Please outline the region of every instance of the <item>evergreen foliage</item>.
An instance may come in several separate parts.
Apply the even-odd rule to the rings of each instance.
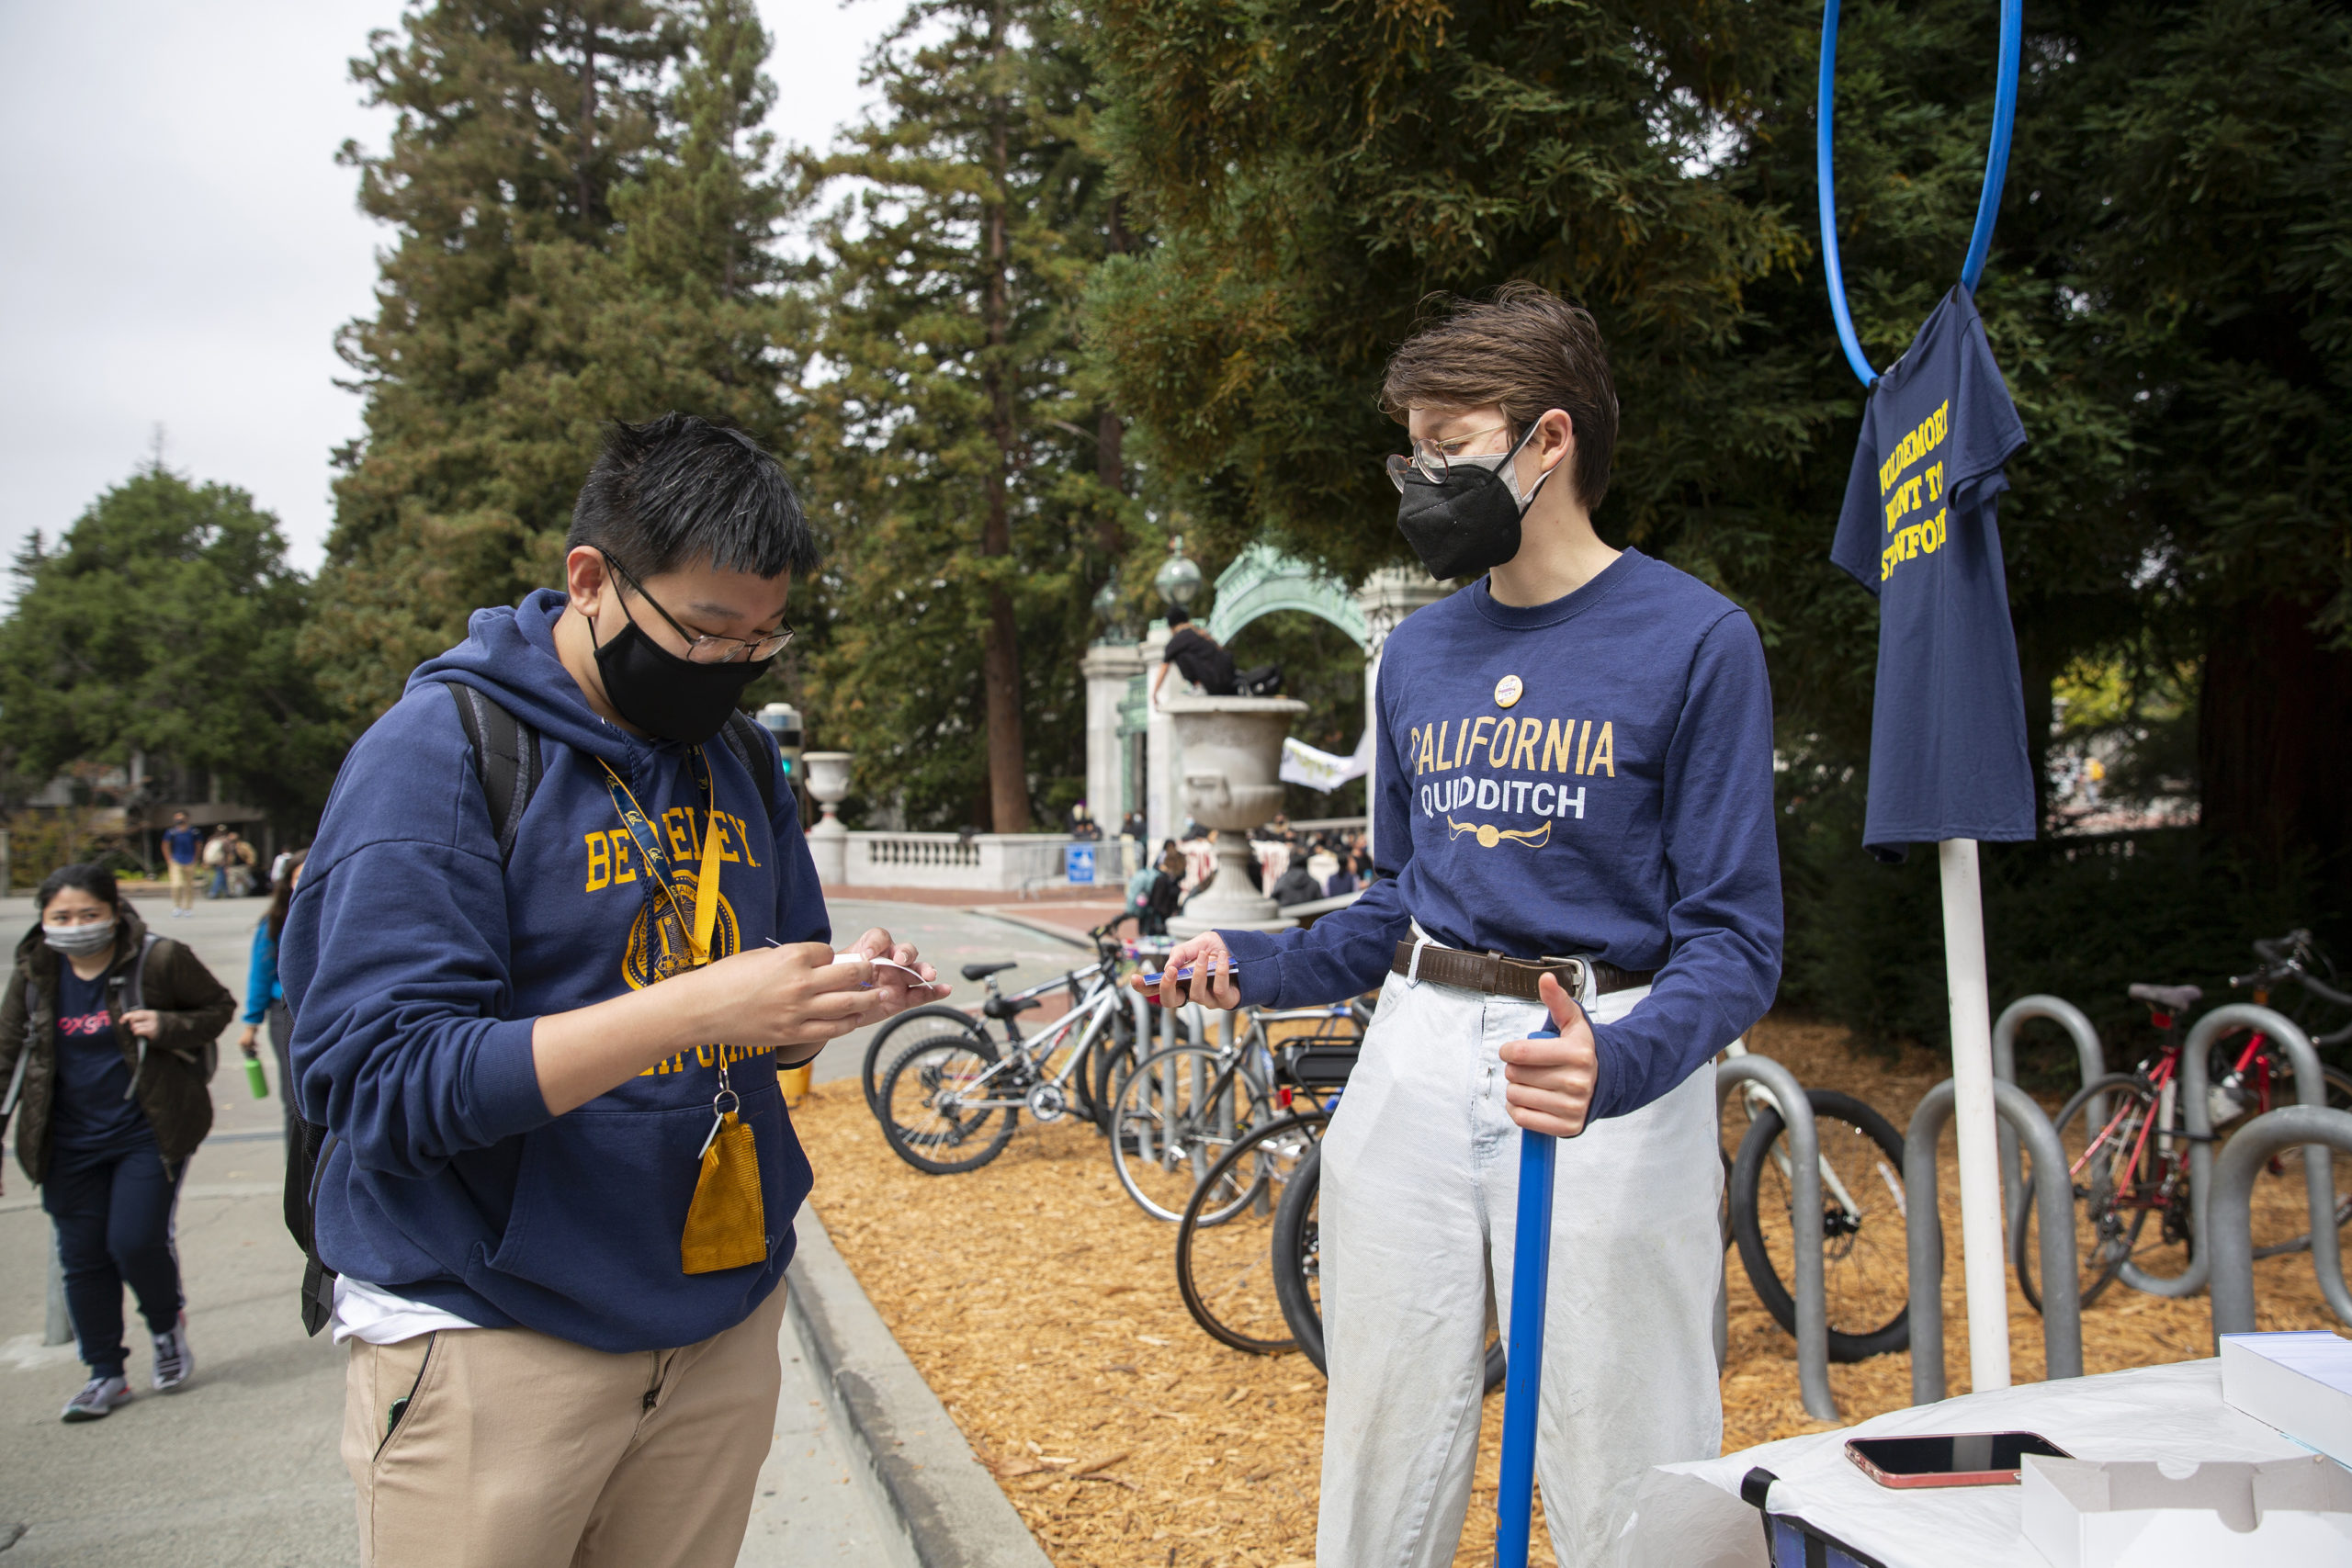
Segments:
[[[363,724],[395,701],[413,664],[461,638],[468,612],[557,581],[562,534],[605,419],[645,420],[674,408],[737,424],[774,448],[791,434],[779,386],[794,374],[798,317],[771,243],[792,201],[759,129],[775,92],[759,69],[768,45],[750,0],[587,0],[555,6],[514,0],[435,0],[410,10],[401,34],[379,33],[352,71],[371,102],[397,111],[390,147],[375,154],[346,144],[344,159],[360,171],[360,206],[399,235],[383,263],[376,318],[346,327],[339,344],[367,399],[365,437],[340,456],[336,519],[318,593],[326,613],[305,645],[342,712]]]
[[[1430,290],[1470,293],[1527,276],[1587,302],[1608,333],[1625,416],[1615,487],[1597,521],[1605,537],[1662,556],[1729,592],[1757,616],[1771,656],[1784,760],[1792,876],[1791,990],[1877,1026],[1846,982],[1870,967],[1808,921],[1902,882],[1906,917],[1867,922],[1877,963],[1939,972],[1934,904],[1898,874],[1812,853],[1813,834],[1845,831],[1866,761],[1876,623],[1871,599],[1826,564],[1862,397],[1835,342],[1813,231],[1818,4],[1442,4],[1435,0],[1114,0],[1101,11],[1106,134],[1115,176],[1160,243],[1102,268],[1091,301],[1096,333],[1147,454],[1203,477],[1194,504],[1227,540],[1260,531],[1348,576],[1404,555],[1376,461],[1401,444],[1373,407],[1381,364]],[[2165,671],[2206,654],[2199,761],[2210,834],[2278,886],[2297,845],[2318,854],[2308,919],[2343,916],[2352,809],[2341,786],[2352,700],[2344,608],[2352,533],[2340,502],[2351,422],[2344,102],[2352,27],[2334,6],[2187,1],[2168,6],[2031,6],[2013,168],[1979,306],[2030,435],[2000,518],[2033,732],[2047,734],[2053,679],[2086,660]],[[1847,290],[1873,363],[1887,365],[1956,276],[1981,185],[1994,78],[1996,8],[1966,0],[1864,4],[1847,6],[1839,47],[1837,173]],[[2213,891],[2197,899],[2216,951],[2242,952],[2246,937]]]
[[[222,484],[197,484],[155,461],[102,494],[51,547],[36,532],[12,563],[17,592],[13,612],[0,625],[0,763],[18,777],[40,782],[76,761],[125,765],[141,751],[164,798],[203,799],[215,776],[231,797],[286,811],[322,800],[340,752],[322,704],[295,645],[307,615],[306,584],[288,568],[279,525],[243,491]]]
[[[1088,601],[1125,549],[1133,508],[1123,494],[1119,428],[1079,351],[1077,307],[1092,267],[1122,243],[1117,213],[1088,135],[1094,105],[1075,10],[1063,0],[923,0],[879,43],[866,71],[883,108],[806,169],[812,182],[855,182],[815,231],[822,260],[805,435],[812,513],[828,537],[828,641],[811,667],[812,721],[829,745],[855,750],[862,795],[899,803],[910,825],[1028,830],[1034,808],[1067,806],[1083,775],[1083,694],[1076,665],[1092,631]]]

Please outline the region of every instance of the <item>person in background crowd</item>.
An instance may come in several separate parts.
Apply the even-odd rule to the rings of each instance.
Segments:
[[[232,829],[228,859],[229,896],[232,897],[245,897],[254,891],[254,873],[258,859],[257,852],[252,843]]]
[[[1306,859],[1306,869],[1319,887],[1325,887],[1340,870],[1340,863],[1327,835],[1317,834]]]
[[[1313,875],[1302,860],[1294,859],[1274,884],[1271,895],[1279,908],[1313,901],[1323,896]]]
[[[1133,839],[1140,841],[1148,838],[1148,829],[1143,813],[1139,810],[1130,810],[1121,823],[1120,833],[1123,838]]]
[[[1187,868],[1184,854],[1174,840],[1165,842],[1139,923],[1140,934],[1162,937],[1167,934],[1167,921],[1182,906],[1183,896],[1182,884]]]
[[[297,852],[292,850],[283,850],[273,858],[268,875],[270,886],[274,889],[280,879],[287,874]]]
[[[1160,874],[1155,865],[1144,864],[1127,880],[1125,913],[1137,919],[1137,936],[1152,934],[1150,928],[1150,908],[1154,890]]]
[[[152,1334],[153,1389],[172,1393],[194,1371],[172,1229],[175,1201],[188,1158],[209,1130],[211,1046],[234,1010],[234,999],[185,944],[150,934],[107,870],[74,864],[51,874],[37,892],[40,919],[22,939],[0,1006],[0,1078],[12,1086],[0,1109],[0,1132],[16,1111],[17,1162],[38,1186],[56,1232],[68,1306],[89,1380],[62,1410],[67,1423],[101,1419],[130,1399],[121,1293],[128,1283]]]
[[[1102,836],[1100,823],[1092,818],[1085,802],[1080,801],[1071,807],[1069,834],[1076,840],[1087,841],[1100,840]]]
[[[197,866],[202,851],[201,835],[190,825],[187,811],[175,812],[171,828],[161,837],[169,874],[174,919],[191,915],[196,897]]]
[[[292,1081],[289,1058],[292,1021],[285,1003],[277,968],[277,952],[294,888],[299,882],[303,852],[288,851],[277,857],[278,873],[273,884],[270,902],[255,929],[251,949],[240,1050],[248,1059],[257,1055],[259,1026],[266,1020],[277,1070],[278,1097],[288,1138],[295,1136],[295,1104],[289,1090]]]
[[[202,850],[202,863],[211,874],[205,897],[209,899],[218,899],[226,896],[228,867],[232,859],[231,842],[234,832],[225,824],[218,825]]]

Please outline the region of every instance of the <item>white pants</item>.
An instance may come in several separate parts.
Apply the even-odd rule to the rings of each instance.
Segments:
[[[1467,1509],[1482,1408],[1482,1368],[1490,1292],[1498,1322],[1509,1323],[1520,1139],[1508,1113],[1498,1047],[1545,1024],[1542,1006],[1391,976],[1322,1149],[1319,1224],[1321,1285],[1329,1370],[1317,1554],[1322,1568],[1436,1568],[1453,1562]],[[1610,1563],[1647,1466],[1716,1457],[1723,1429],[1713,1317],[1724,1264],[1718,1217],[1722,1181],[1712,1067],[1705,1067],[1657,1101],[1559,1144],[1537,1466],[1544,1514],[1559,1562],[1587,1568]],[[1623,1018],[1647,994],[1645,987],[1584,1000],[1596,1023]]]

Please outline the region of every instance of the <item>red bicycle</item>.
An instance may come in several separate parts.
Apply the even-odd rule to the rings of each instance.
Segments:
[[[2086,1307],[2131,1264],[2190,1239],[2194,1229],[2188,1155],[2193,1141],[2180,1103],[2183,1016],[2203,998],[2199,987],[2135,984],[2128,994],[2145,1004],[2163,1042],[2158,1053],[2128,1073],[2109,1074],[2077,1091],[2056,1118],[2062,1143],[2074,1151],[2069,1175],[2080,1213],[2081,1303]],[[2213,1139],[2227,1125],[2299,1100],[2292,1059],[2259,1029],[2225,1034],[2211,1045],[2206,1099]],[[2253,944],[2264,964],[2251,975],[2232,977],[2233,987],[2252,987],[2256,1004],[2267,1005],[2273,989],[2290,982],[2301,987],[2305,1011],[2315,1004],[2352,1010],[2352,996],[2331,984],[2335,975],[2305,931]],[[2279,1217],[2301,1211],[2304,1188],[2300,1148],[2270,1160],[2255,1201],[2256,1258],[2310,1249],[2310,1233],[2279,1235],[2294,1225]],[[2032,1197],[2038,1175],[2028,1178],[2011,1248],[2022,1292],[2039,1312],[2038,1241]],[[2352,1110],[2352,1075],[2323,1064],[2327,1106]],[[2352,1222],[2352,1200],[2340,1165],[2335,1222],[2339,1229]],[[2317,1048],[2352,1042],[2352,1024],[2312,1038]],[[2274,1181],[2292,1176],[2273,1201],[2265,1200]]]

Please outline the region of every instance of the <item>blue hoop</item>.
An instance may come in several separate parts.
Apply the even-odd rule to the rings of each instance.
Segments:
[[[1878,378],[1862,350],[1854,329],[1845,292],[1837,234],[1832,152],[1836,45],[1839,17],[1839,0],[1826,0],[1821,51],[1817,123],[1817,175],[1822,245],[1831,305],[1840,342],[1850,366],[1867,388]],[[1982,195],[1962,274],[1962,283],[1973,293],[1985,265],[2005,184],[2018,93],[2021,51],[2022,0],[2001,0],[1998,64],[1994,125]]]

